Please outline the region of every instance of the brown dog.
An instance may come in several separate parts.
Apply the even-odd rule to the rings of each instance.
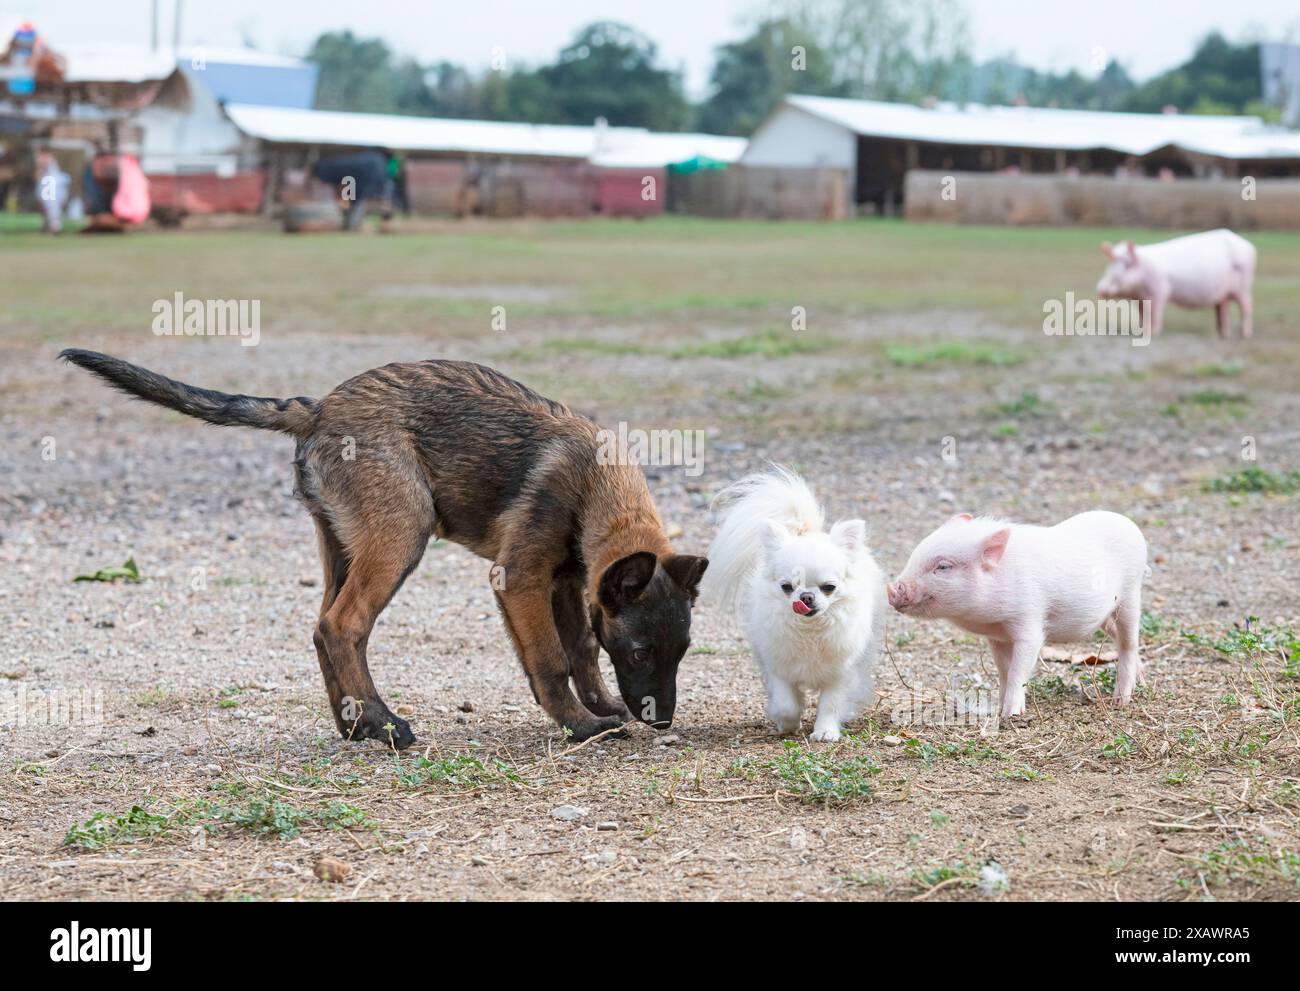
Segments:
[[[436,535],[454,541],[495,562],[490,581],[537,702],[576,739],[585,739],[638,717],[658,727],[672,724],[677,667],[689,643],[691,611],[707,559],[672,553],[639,466],[600,463],[597,425],[490,368],[471,363],[439,360],[383,366],[348,380],[321,400],[256,398],[194,388],[108,355],[68,348],[61,357],[93,372],[126,393],[216,424],[274,429],[295,436],[297,492],[316,522],[324,574],[324,597],[314,640],[336,724],[345,738],[369,737],[403,749],[415,742],[408,723],[390,712],[375,690],[366,662],[367,639],[376,620]],[[625,705],[610,695],[598,670],[599,642],[610,655]]]

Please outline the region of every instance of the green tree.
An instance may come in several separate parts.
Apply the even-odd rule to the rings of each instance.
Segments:
[[[711,79],[712,93],[699,109],[698,126],[705,132],[749,136],[786,94],[823,95],[843,95],[843,88],[834,83],[830,63],[822,51],[787,19],[763,21],[747,39],[718,47]]]
[[[316,109],[392,113],[398,110],[398,86],[395,76],[392,53],[383,41],[376,39],[359,39],[349,31],[325,33],[319,36],[306,57],[320,67],[316,96]]]
[[[519,110],[528,119],[544,119],[554,123],[588,124],[602,115],[614,126],[641,126],[660,131],[681,130],[690,120],[690,107],[683,93],[679,74],[656,67],[657,47],[652,41],[628,26],[609,21],[598,21],[583,28],[570,45],[561,51],[555,63],[533,71],[513,73],[509,84],[511,111]]]
[[[853,97],[894,101],[916,102],[960,90],[966,83],[956,78],[956,71],[966,63],[968,23],[960,0],[785,0],[780,5],[786,16],[808,34],[830,59],[832,77]]]
[[[1157,113],[1169,105],[1191,113],[1239,113],[1263,95],[1259,46],[1253,43],[1234,45],[1218,33],[1210,33],[1187,62],[1140,85],[1124,101],[1124,110]]]

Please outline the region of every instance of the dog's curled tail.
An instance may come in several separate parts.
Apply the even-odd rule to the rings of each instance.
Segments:
[[[87,369],[127,394],[218,425],[238,425],[285,432],[298,438],[311,434],[316,418],[317,400],[303,397],[280,399],[227,394],[188,385],[111,356],[87,350],[71,348],[60,352],[60,358]]]
[[[709,551],[710,567],[704,578],[705,593],[719,602],[725,610],[734,611],[739,607],[746,587],[760,560],[765,528],[772,522],[781,525],[793,535],[824,531],[825,524],[823,512],[811,490],[800,476],[780,465],[772,465],[769,471],[750,475],[730,485],[715,497],[713,505],[721,514],[720,525]]]

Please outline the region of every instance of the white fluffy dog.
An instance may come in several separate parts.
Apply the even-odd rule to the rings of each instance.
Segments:
[[[782,734],[799,730],[806,690],[820,692],[812,740],[838,741],[843,723],[855,717],[872,696],[874,664],[881,645],[885,609],[883,577],[866,545],[866,523],[860,519],[837,522],[827,533],[821,508],[803,478],[775,465],[771,471],[746,477],[721,492],[714,504],[723,511],[720,527],[709,551],[710,566],[702,584],[725,608],[738,612],[762,672],[768,695],[767,714]]]

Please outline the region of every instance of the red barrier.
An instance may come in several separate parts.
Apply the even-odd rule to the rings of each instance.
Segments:
[[[267,175],[261,169],[225,177],[209,174],[156,174],[148,176],[151,197],[154,207],[178,210],[188,214],[240,213],[257,213],[262,205]]]

